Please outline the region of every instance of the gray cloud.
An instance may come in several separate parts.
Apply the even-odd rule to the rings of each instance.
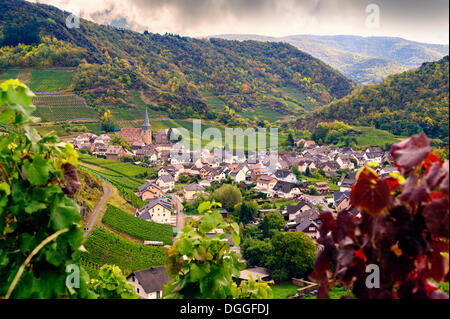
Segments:
[[[54,5],[63,9],[77,7],[82,17],[87,18],[99,23],[111,23],[119,20],[137,31],[147,30],[159,33],[169,32],[192,36],[201,36],[230,33],[251,33],[263,35],[280,36],[299,34],[353,34],[367,36],[398,36],[418,41],[438,43],[448,43],[449,0],[281,0],[95,0],[32,0],[32,2],[40,2]],[[366,27],[365,22],[367,15],[366,6],[371,3],[379,4],[380,10],[380,29],[371,29]]]

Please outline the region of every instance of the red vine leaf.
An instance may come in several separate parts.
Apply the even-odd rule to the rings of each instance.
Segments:
[[[430,145],[428,139],[424,133],[414,136],[404,141],[393,145],[391,150],[391,154],[394,160],[397,167],[402,171],[407,171],[416,166],[426,159],[428,155],[432,150]]]
[[[427,227],[434,236],[449,238],[449,202],[447,198],[442,198],[432,202],[425,207],[423,214]]]
[[[374,172],[368,168],[364,168],[360,173],[356,184],[352,186],[351,197],[351,203],[353,207],[363,209],[373,216],[380,214],[382,210],[390,206],[392,199],[390,193],[390,185],[384,180],[380,180]]]

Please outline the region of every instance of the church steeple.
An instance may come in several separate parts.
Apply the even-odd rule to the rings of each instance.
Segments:
[[[143,131],[147,131],[152,129],[152,127],[149,121],[148,115],[148,111],[146,107],[145,112],[145,117],[144,122],[142,128]]]
[[[149,121],[148,112],[147,107],[145,110],[145,117],[144,122],[141,129],[142,129],[141,134],[142,139],[145,144],[148,145],[152,144],[152,127]]]

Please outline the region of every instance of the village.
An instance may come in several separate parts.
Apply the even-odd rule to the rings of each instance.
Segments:
[[[115,161],[127,161],[136,166],[153,167],[158,173],[135,190],[134,194],[147,204],[141,208],[136,210],[134,216],[140,219],[173,226],[174,234],[182,230],[188,218],[198,219],[197,208],[201,201],[212,199],[215,191],[224,185],[233,185],[243,193],[243,201],[251,200],[257,203],[259,212],[244,226],[259,226],[267,214],[275,212],[284,218],[286,232],[302,232],[315,241],[319,237],[320,213],[328,210],[335,214],[350,206],[350,190],[355,183],[358,169],[366,165],[372,166],[382,178],[397,172],[389,153],[375,146],[364,151],[354,150],[348,147],[320,146],[311,140],[299,139],[295,141],[295,152],[279,152],[274,168],[266,152],[260,152],[248,159],[236,153],[222,149],[214,150],[203,149],[195,151],[200,153],[197,160],[193,163],[194,153],[182,160],[172,157],[174,144],[169,139],[170,129],[158,130],[153,138],[147,112],[142,128],[123,128],[113,136],[105,134],[98,136],[91,133],[84,133],[72,140],[73,147],[82,153]],[[160,298],[163,285],[169,280],[163,266],[135,272],[129,278],[140,298]],[[258,275],[262,278],[270,279],[270,270],[263,267],[253,267],[241,272],[241,280],[247,280],[249,274]],[[219,211],[224,218],[238,219],[235,209],[222,207]],[[111,141],[116,135],[131,145],[131,151],[120,145],[112,145]],[[314,285],[306,281],[302,281],[297,285],[309,287],[307,292],[314,291]],[[234,247],[231,238],[227,237],[232,249],[239,252],[241,247]],[[294,283],[300,280],[293,278]]]

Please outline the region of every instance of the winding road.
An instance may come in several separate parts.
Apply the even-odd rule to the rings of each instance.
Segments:
[[[184,227],[186,216],[183,212],[184,207],[183,207],[181,199],[176,195],[175,194],[171,196],[176,206],[177,218],[177,229],[179,233]]]
[[[87,223],[84,229],[84,234],[85,238],[91,233],[94,225],[99,213],[100,213],[104,206],[111,196],[112,194],[113,189],[111,185],[107,182],[103,180],[103,188],[104,194],[102,198],[98,204],[95,208],[94,211],[89,218]]]

